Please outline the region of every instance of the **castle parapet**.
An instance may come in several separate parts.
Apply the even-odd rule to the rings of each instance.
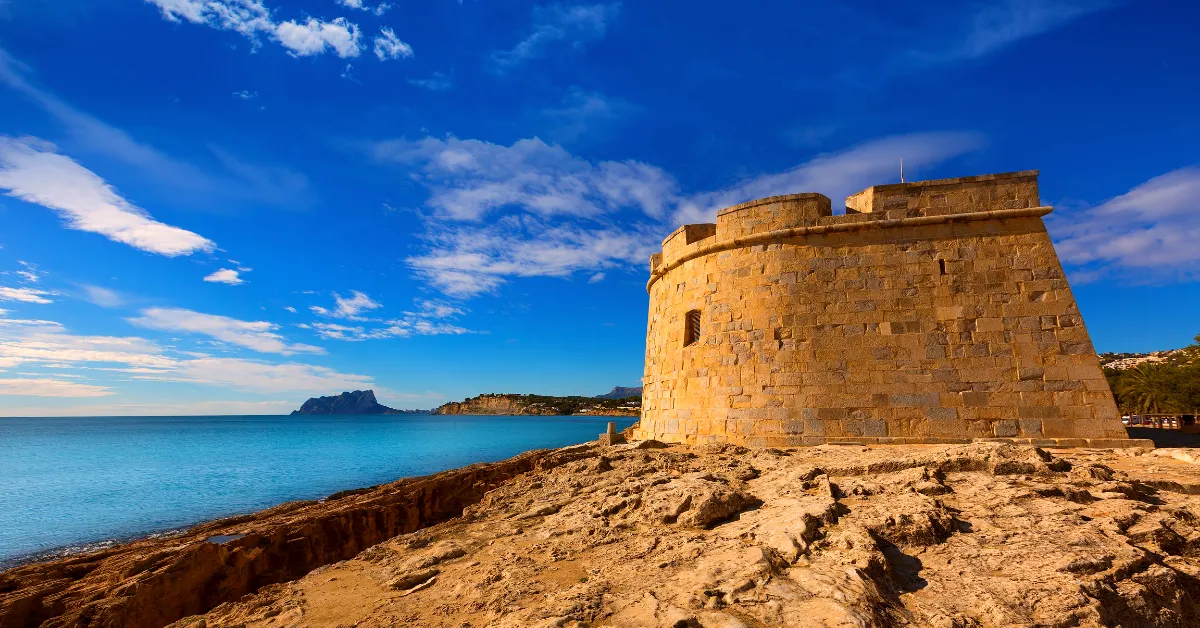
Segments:
[[[907,213],[916,212],[925,215],[1039,207],[1038,170],[1024,171],[874,186],[846,198],[847,214],[896,212]]]
[[[716,233],[720,239],[727,240],[753,234],[818,224],[821,218],[832,216],[830,198],[818,193],[801,193],[769,197],[736,205],[720,210],[717,215]]]

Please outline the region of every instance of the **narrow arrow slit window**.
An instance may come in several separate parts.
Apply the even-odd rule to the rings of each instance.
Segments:
[[[701,322],[701,312],[698,310],[692,310],[687,312],[685,322],[685,327],[684,346],[688,346],[698,342],[701,332],[700,324]]]

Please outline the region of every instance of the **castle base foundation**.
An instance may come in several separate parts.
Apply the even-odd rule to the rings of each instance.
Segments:
[[[1154,448],[1153,441],[1148,439],[1116,438],[968,438],[946,437],[869,437],[775,436],[753,436],[740,439],[729,439],[723,436],[686,435],[682,438],[672,438],[668,435],[651,435],[635,428],[632,440],[656,440],[664,442],[693,445],[702,444],[726,443],[752,447],[802,447],[828,444],[839,445],[935,445],[968,444],[976,442],[990,442],[1036,446],[1046,448],[1101,448],[1105,449],[1128,448]]]

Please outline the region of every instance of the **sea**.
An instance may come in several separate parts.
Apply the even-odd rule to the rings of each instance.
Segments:
[[[318,499],[343,490],[375,485],[481,462],[501,460],[532,449],[561,447],[596,439],[613,420],[621,431],[637,419],[630,417],[574,417],[383,415],[379,416],[235,416],[0,418],[0,569],[102,547],[142,537],[169,534],[207,520],[252,512],[288,501]]]

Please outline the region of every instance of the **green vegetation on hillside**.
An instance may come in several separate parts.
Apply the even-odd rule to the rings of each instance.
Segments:
[[[1200,335],[1196,335],[1193,344],[1182,350],[1174,353],[1164,362],[1154,363],[1144,363],[1132,368],[1122,370],[1105,368],[1105,374],[1121,411],[1125,413],[1195,413],[1200,411]]]
[[[553,396],[531,395],[513,395],[530,406],[553,408],[556,414],[563,415],[573,415],[585,410],[593,413],[601,409],[609,410],[632,406],[640,408],[641,396],[628,397],[619,399],[605,399],[592,397],[574,396],[559,397]]]

